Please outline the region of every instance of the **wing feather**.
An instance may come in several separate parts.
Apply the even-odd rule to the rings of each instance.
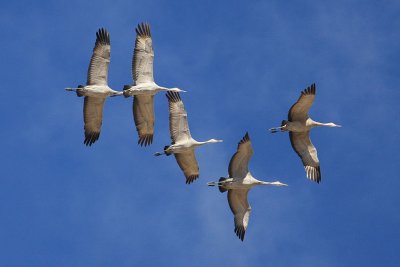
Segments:
[[[84,144],[90,146],[99,139],[102,122],[102,117],[103,109],[105,98],[101,98],[91,97],[86,96],[84,99],[84,125],[85,137]]]
[[[110,38],[109,34],[106,29],[100,28],[96,34],[96,40],[88,70],[87,79],[87,85],[107,85],[108,73],[108,68],[110,61]]]
[[[316,90],[315,83],[310,86],[302,91],[300,96],[296,103],[293,104],[289,111],[288,116],[289,121],[304,121],[304,122],[309,118],[308,114],[309,110],[312,105],[314,101]]]
[[[136,85],[142,83],[150,82],[154,82],[153,73],[153,69],[154,53],[152,45],[152,40],[151,36],[150,27],[148,23],[142,23],[137,26],[136,31],[136,37],[134,50],[132,62],[132,72],[133,80],[135,80]]]
[[[199,176],[199,167],[197,161],[195,157],[194,149],[190,149],[192,150],[188,150],[181,153],[175,153],[174,155],[178,164],[183,172],[186,178],[186,184],[189,184],[196,180]]]
[[[166,95],[168,100],[169,106],[169,125],[171,138],[173,143],[177,143],[181,140],[186,140],[191,138],[190,130],[189,129],[187,117],[187,113],[185,109],[179,93],[175,92],[168,91]]]
[[[154,95],[135,95],[133,99],[133,114],[136,127],[139,137],[138,144],[142,145],[147,146],[151,144],[153,140],[154,128]]]
[[[234,215],[234,220],[235,228],[234,230],[239,239],[244,240],[245,233],[248,225],[251,208],[248,202],[248,195],[249,189],[232,189],[228,191],[228,202],[231,210]]]
[[[234,178],[245,178],[248,172],[248,164],[253,154],[253,150],[251,145],[251,141],[249,136],[247,132],[243,138],[242,138],[238,144],[237,151],[232,157],[230,161],[228,170],[229,176],[229,177]]]
[[[308,178],[318,183],[321,181],[321,177],[320,166],[319,161],[317,155],[317,151],[311,141],[309,137],[309,131],[302,133],[293,132],[289,132],[290,141],[293,148],[298,155],[301,159],[303,163]]]

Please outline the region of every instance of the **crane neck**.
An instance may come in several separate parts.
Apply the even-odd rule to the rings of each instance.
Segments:
[[[257,185],[272,186],[287,186],[287,184],[282,183],[278,181],[271,182],[259,181],[257,179]]]
[[[195,141],[196,145],[198,145],[198,146],[210,143],[214,143],[210,140],[212,139],[205,141]]]
[[[318,122],[311,120],[311,127],[341,127],[341,126],[334,123],[333,122],[325,123]]]

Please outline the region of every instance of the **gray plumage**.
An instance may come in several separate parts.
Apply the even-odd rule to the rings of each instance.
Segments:
[[[282,121],[281,127],[272,128],[269,130],[273,133],[280,131],[289,131],[290,142],[293,149],[301,159],[305,169],[307,178],[318,183],[321,181],[321,175],[320,164],[315,146],[311,142],[309,134],[311,129],[318,126],[342,127],[333,123],[322,123],[314,121],[310,118],[308,112],[314,101],[316,92],[316,87],[314,83],[301,92],[299,99],[292,105],[288,113],[288,121]]]
[[[166,95],[168,100],[169,112],[169,125],[171,141],[171,145],[165,146],[164,151],[155,153],[155,156],[159,156],[163,154],[168,155],[174,154],[174,155],[179,166],[183,172],[186,178],[186,183],[189,184],[196,180],[199,176],[199,167],[195,155],[195,148],[208,143],[222,142],[222,140],[209,139],[208,141],[200,142],[193,139],[190,133],[186,111],[182,100],[179,93],[168,91]]]
[[[122,95],[122,92],[118,92],[111,89],[108,85],[108,69],[110,61],[110,36],[106,29],[102,28],[96,32],[96,39],[87,74],[87,81],[86,86],[79,85],[77,88],[66,88],[67,91],[75,91],[79,97],[84,96],[84,105],[83,109],[84,121],[84,131],[85,135],[84,144],[90,146],[99,139],[102,123],[103,109],[105,101],[108,96],[113,96]]]
[[[248,133],[246,133],[244,137],[239,141],[237,150],[230,160],[228,170],[229,177],[221,177],[218,182],[211,182],[207,184],[210,186],[218,186],[220,192],[222,193],[228,191],[227,195],[229,206],[234,216],[234,232],[243,242],[248,225],[251,208],[248,201],[248,193],[253,186],[264,185],[283,186],[287,185],[279,182],[280,181],[272,182],[268,182],[260,181],[253,177],[250,172],[248,166],[250,160],[254,152],[251,143]]]

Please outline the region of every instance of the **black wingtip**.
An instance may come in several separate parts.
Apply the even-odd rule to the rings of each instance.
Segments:
[[[108,31],[104,28],[100,28],[96,33],[96,44],[110,45],[110,37]]]
[[[145,135],[139,136],[138,144],[141,146],[146,146],[144,147],[151,145],[153,141],[153,134],[147,134]]]
[[[197,174],[193,175],[186,177],[186,184],[190,184],[194,182],[199,176],[200,175]]]
[[[168,91],[166,94],[166,96],[169,102],[177,102],[182,101],[179,93],[178,92]]]
[[[89,133],[85,133],[85,136],[84,143],[86,146],[90,146],[94,143],[99,139],[100,133],[98,132],[91,132]]]
[[[239,141],[239,145],[244,143],[250,141],[250,137],[247,131],[243,138]]]
[[[321,174],[320,167],[319,165],[316,169],[316,174],[315,181],[319,184],[321,181]]]
[[[138,36],[149,37],[151,37],[150,24],[146,22],[139,23],[135,30]]]
[[[238,237],[241,241],[244,241],[245,233],[246,230],[245,230],[243,226],[238,226],[237,228],[236,226],[234,231]]]
[[[311,166],[305,166],[306,176],[311,180],[317,183],[318,185],[321,181],[321,175],[320,166],[315,167]]]
[[[301,92],[302,95],[315,95],[316,93],[316,86],[314,82],[313,84],[312,84]]]

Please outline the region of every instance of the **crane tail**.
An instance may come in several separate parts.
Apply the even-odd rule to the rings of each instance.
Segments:
[[[76,90],[76,93],[78,97],[82,97],[84,94],[80,91],[82,90]],[[78,85],[77,89],[78,88],[84,88],[84,86],[82,85]]]
[[[170,156],[172,153],[171,152],[167,152],[167,150],[169,147],[170,146],[165,146],[164,148],[164,152],[166,156]]]
[[[227,178],[221,177],[219,180],[218,187],[220,192],[222,193],[226,191],[228,190],[222,186],[221,187],[221,182],[225,181]]]

